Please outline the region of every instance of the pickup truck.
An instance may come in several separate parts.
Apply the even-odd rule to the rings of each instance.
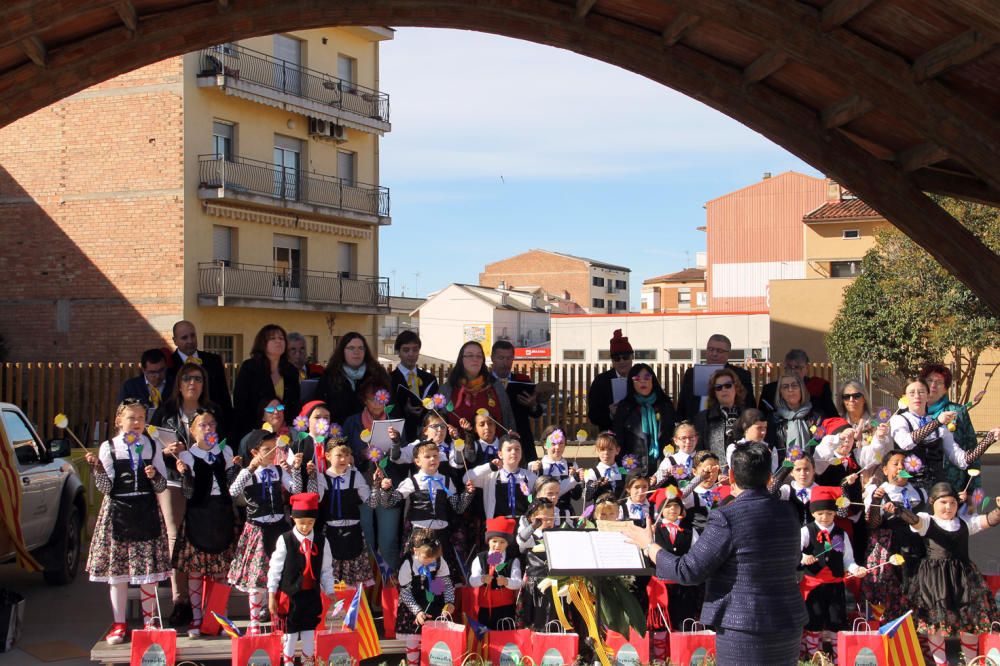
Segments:
[[[73,464],[69,461],[70,447],[66,440],[57,439],[44,444],[29,420],[16,405],[0,402],[0,446],[11,447],[18,481],[21,485],[20,524],[24,541],[28,549],[43,568],[44,579],[50,584],[57,585],[67,584],[75,578],[80,566],[82,543],[82,531],[86,515],[84,488]],[[14,560],[14,549],[6,534],[0,531],[0,563]]]

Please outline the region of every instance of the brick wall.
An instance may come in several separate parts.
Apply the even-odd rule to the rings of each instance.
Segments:
[[[7,340],[10,360],[134,360],[143,349],[165,343],[172,323],[181,315],[183,290],[183,115],[181,59],[174,58],[130,73],[91,88],[0,129],[0,235],[5,241],[0,256],[2,318],[0,332]]]
[[[533,250],[516,256],[487,265],[479,277],[479,285],[496,288],[502,280],[508,287],[539,286],[554,295],[564,296],[564,292],[569,292],[568,298],[575,301],[589,311],[591,307],[590,288],[590,277],[587,264],[583,261],[539,251]]]

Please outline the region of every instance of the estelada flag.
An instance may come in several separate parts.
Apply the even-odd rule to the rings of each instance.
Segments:
[[[885,637],[889,662],[895,666],[927,666],[920,647],[916,630],[911,615],[913,611],[907,611],[904,615],[883,625],[878,631]]]
[[[367,659],[382,655],[381,646],[371,611],[366,598],[363,585],[358,585],[356,590],[345,589],[336,591],[335,596],[350,602],[344,623],[344,628],[354,630],[358,635],[359,652],[358,656],[360,660]]]

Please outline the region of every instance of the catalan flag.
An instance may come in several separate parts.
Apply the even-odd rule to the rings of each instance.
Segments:
[[[908,611],[902,616],[880,627],[879,631],[885,638],[889,664],[896,666],[926,666],[912,617],[912,611]]]
[[[381,647],[374,621],[364,591],[364,585],[358,585],[345,615],[343,626],[358,633],[359,639],[359,661],[382,655]],[[343,593],[338,593],[338,597]]]

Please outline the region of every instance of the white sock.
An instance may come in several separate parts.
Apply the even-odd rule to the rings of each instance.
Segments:
[[[421,636],[418,634],[397,635],[397,637],[403,639],[405,645],[407,666],[419,666],[420,662],[420,648]]]
[[[312,658],[315,653],[315,633],[314,629],[309,631],[303,631],[299,633],[302,643],[302,655],[306,658]]]
[[[297,640],[298,640],[298,633],[287,633],[282,636],[283,646],[283,653],[286,663],[294,659]]]
[[[978,655],[978,639],[977,635],[963,632],[960,635],[961,646],[962,652],[966,662],[968,663]]]
[[[200,624],[202,619],[202,606],[203,598],[204,576],[202,573],[191,573],[189,576],[189,596],[192,607],[193,624]]]
[[[140,585],[139,589],[144,628],[153,625],[153,618],[156,613],[157,601],[157,585],[154,583]],[[161,622],[163,618],[159,618]]]
[[[110,596],[114,623],[126,623],[127,591],[128,584],[124,582],[120,583],[114,583],[110,584]]]
[[[947,664],[947,660],[945,648],[945,642],[942,636],[934,634],[928,634],[927,639],[931,654],[935,664]]]
[[[260,613],[264,605],[266,597],[266,591],[261,588],[252,588],[249,594],[250,614],[250,627],[259,627],[259,619]]]

